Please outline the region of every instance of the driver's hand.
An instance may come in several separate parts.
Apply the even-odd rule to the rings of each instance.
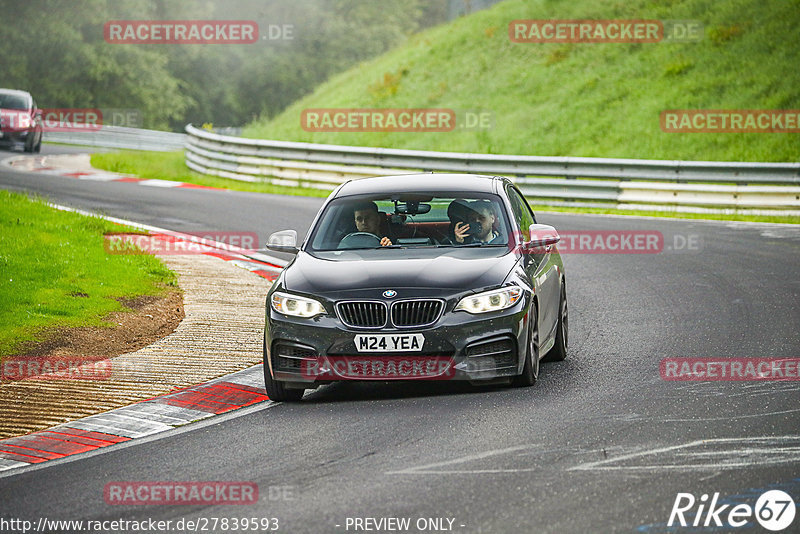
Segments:
[[[391,240],[387,237],[383,237],[380,241],[380,245],[383,246],[391,246],[392,244]]]
[[[469,224],[462,222],[458,222],[454,228],[454,233],[457,243],[464,243],[464,239],[468,234],[469,228],[470,228]]]

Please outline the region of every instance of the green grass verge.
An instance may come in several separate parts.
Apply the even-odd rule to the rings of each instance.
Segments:
[[[800,3],[796,0],[625,0],[509,0],[412,37],[407,44],[338,75],[272,119],[259,119],[244,129],[245,137],[347,145],[480,153],[723,161],[800,161],[800,133],[665,133],[660,129],[660,111],[671,109],[800,109],[800,71],[797,67],[797,44],[800,40]],[[510,21],[517,19],[643,19],[700,21],[704,26],[703,38],[699,42],[531,44],[511,43],[507,34]],[[307,132],[301,128],[301,112],[308,108],[448,108],[456,111],[479,110],[490,112],[494,122],[488,130],[459,128],[447,133],[392,132],[336,133]]]
[[[133,175],[145,179],[156,179],[185,182],[205,186],[241,191],[304,196],[326,197],[330,191],[308,188],[298,188],[261,183],[254,183],[203,175],[193,171],[186,166],[183,151],[167,152],[126,151],[107,153],[96,153],[91,155],[91,164],[96,168],[114,172]]]
[[[102,320],[108,313],[125,309],[115,298],[130,298],[142,295],[161,295],[170,288],[177,288],[176,276],[155,257],[148,255],[113,255],[105,252],[103,233],[126,231],[125,227],[101,219],[53,209],[41,199],[31,199],[23,195],[0,190],[0,358],[14,354],[30,342],[44,341],[52,328],[87,326],[110,326]]]

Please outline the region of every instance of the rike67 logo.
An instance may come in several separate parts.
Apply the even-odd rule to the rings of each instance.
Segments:
[[[678,493],[673,505],[667,527],[719,527],[736,528],[748,526],[753,527],[753,519],[767,530],[777,532],[787,529],[794,522],[796,511],[795,504],[791,496],[782,490],[769,490],[759,496],[754,506],[743,503],[733,504],[729,503],[725,504],[719,502],[719,493],[715,492],[709,502],[709,494],[703,494],[698,500],[692,493]]]

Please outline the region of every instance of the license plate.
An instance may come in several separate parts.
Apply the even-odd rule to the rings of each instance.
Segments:
[[[421,351],[424,344],[424,334],[416,333],[418,334],[392,334],[370,335],[356,335],[354,340],[356,348],[359,352],[406,352]]]

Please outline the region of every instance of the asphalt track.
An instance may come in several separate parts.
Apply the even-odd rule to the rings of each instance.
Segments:
[[[677,493],[718,494],[721,502],[753,504],[766,489],[781,488],[800,504],[800,381],[678,382],[661,380],[658,363],[666,357],[800,357],[800,229],[778,226],[548,214],[537,218],[562,230],[656,230],[664,235],[664,250],[657,254],[564,254],[570,307],[570,356],[565,362],[546,364],[534,388],[476,388],[454,383],[386,384],[337,384],[309,393],[300,404],[262,405],[124,445],[0,478],[0,519],[119,519],[278,518],[283,532],[357,532],[347,518],[411,518],[410,532],[433,531],[416,529],[417,518],[451,518],[453,532],[699,532],[703,528],[665,528]],[[235,192],[165,189],[12,172],[0,169],[0,187],[39,193],[57,202],[178,231],[256,231],[262,240],[273,231],[291,227],[304,235],[322,200]],[[255,481],[261,493],[257,504],[241,506],[114,506],[104,503],[103,486],[112,481],[193,481]],[[717,531],[764,532],[753,520],[744,527]],[[800,532],[800,517],[787,531]],[[71,151],[62,147],[45,147],[45,151]],[[693,250],[674,250],[691,241]]]

